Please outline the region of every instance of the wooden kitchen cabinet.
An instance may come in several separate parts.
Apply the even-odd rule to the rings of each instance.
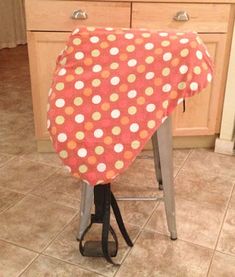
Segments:
[[[145,0],[141,1],[89,1],[43,0],[25,0],[29,56],[36,135],[39,151],[48,151],[50,143],[46,126],[47,98],[56,58],[64,46],[70,31],[79,25],[96,26],[131,27],[135,28],[143,27],[162,30],[175,29],[185,31],[193,30],[198,32],[207,46],[211,55],[214,59],[215,73],[212,84],[197,96],[186,100],[186,112],[182,114],[182,106],[177,108],[173,116],[173,135],[179,137],[194,137],[194,144],[190,146],[195,146],[195,137],[207,138],[209,136],[213,136],[219,132],[224,94],[224,85],[226,78],[227,68],[232,30],[231,26],[234,19],[234,10],[235,0],[219,1],[196,1],[192,4],[188,1],[181,2],[177,1],[149,1]],[[85,11],[88,16],[86,20],[74,20],[70,18],[74,11],[78,9]],[[180,11],[187,11],[190,20],[182,22],[172,18]]]

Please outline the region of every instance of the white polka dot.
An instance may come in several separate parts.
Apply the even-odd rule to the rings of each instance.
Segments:
[[[50,96],[52,92],[52,88],[50,88],[48,94],[48,96]]]
[[[120,81],[120,78],[116,76],[114,77],[112,77],[111,80],[111,84],[114,85],[118,85]]]
[[[51,127],[50,126],[51,124],[49,118],[47,121],[47,129]]]
[[[146,73],[145,77],[148,81],[149,80],[153,79],[155,75],[154,72],[149,72],[147,73]]]
[[[177,104],[180,104],[182,101],[183,103],[183,100],[185,99],[182,98],[178,99]]]
[[[181,38],[183,39],[180,39],[180,43],[183,44],[185,44],[189,42],[189,39],[185,38]]]
[[[94,65],[92,69],[94,73],[95,72],[100,72],[102,69],[101,65],[97,65],[99,64],[95,65]]]
[[[149,112],[153,112],[155,110],[156,106],[155,105],[151,103],[150,105],[149,103],[146,107],[146,110]]]
[[[101,138],[103,135],[103,130],[101,129],[96,129],[94,132],[94,136],[97,138]]]
[[[101,101],[101,97],[98,95],[96,95],[92,97],[92,103],[95,104],[99,104]]]
[[[77,81],[75,84],[75,88],[78,89],[82,89],[84,87],[84,83],[81,81]]]
[[[118,153],[122,152],[124,148],[122,144],[118,143],[119,144],[115,144],[114,149],[114,151]]]
[[[64,68],[60,69],[60,70],[58,74],[60,76],[62,76],[66,74],[66,70],[67,69]]]
[[[137,94],[137,91],[136,90],[132,90],[128,92],[128,97],[131,98],[135,98]]]
[[[169,84],[165,84],[162,88],[163,92],[169,92],[171,89],[171,85]]]
[[[77,155],[80,157],[86,157],[87,153],[87,150],[85,148],[81,148],[77,151]]]
[[[137,63],[138,62],[134,59],[132,59],[128,61],[128,66],[132,67],[136,65]]]
[[[110,31],[112,31],[114,29],[110,27],[106,27],[105,30]]]
[[[162,32],[158,34],[160,35],[158,36],[164,37],[168,36],[168,33],[164,32]]]
[[[210,54],[207,49],[205,51],[207,56],[210,57],[211,57]]]
[[[196,52],[196,56],[200,61],[202,59],[203,55],[201,51],[197,50]]]
[[[93,43],[98,43],[99,42],[99,38],[96,36],[94,36],[90,38],[90,41]]]
[[[193,81],[190,85],[190,89],[194,91],[196,91],[198,88],[198,83],[194,82]]]
[[[127,39],[133,39],[134,37],[135,36],[131,33],[127,33],[123,36]]]
[[[119,53],[119,49],[116,47],[114,47],[110,49],[110,54],[113,55],[117,55]]]
[[[82,52],[77,52],[75,55],[75,59],[80,60],[84,58],[84,53]]]
[[[104,172],[106,168],[106,165],[103,163],[99,163],[97,166],[97,170],[100,172]]]
[[[74,35],[78,33],[80,31],[79,28],[77,28],[73,31],[72,35]]]
[[[188,69],[189,68],[185,65],[181,65],[179,69],[180,73],[183,74],[187,73]]]
[[[75,116],[75,121],[78,123],[82,123],[84,120],[84,115],[80,114],[79,114]]]
[[[162,124],[167,118],[167,116],[166,116],[162,118]]]
[[[57,99],[55,103],[56,107],[61,108],[65,105],[65,103],[64,99]]]
[[[207,75],[207,81],[210,82],[212,81],[212,75],[213,74],[209,73]]]
[[[172,54],[169,52],[168,52],[163,55],[163,59],[164,61],[168,61],[172,59]]]
[[[67,135],[64,133],[60,133],[57,138],[59,142],[65,142],[67,139]]]
[[[68,166],[64,166],[65,169],[69,172],[71,172],[71,168]]]
[[[120,115],[120,111],[117,109],[113,110],[111,113],[111,117],[114,118],[118,118]]]
[[[145,49],[148,50],[150,50],[154,48],[154,44],[152,43],[146,43],[145,45]]]
[[[130,131],[133,132],[137,132],[139,129],[139,125],[136,123],[132,123],[130,126]]]

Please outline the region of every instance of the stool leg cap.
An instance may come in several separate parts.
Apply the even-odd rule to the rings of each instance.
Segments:
[[[163,190],[163,186],[162,182],[159,182],[159,190]]]

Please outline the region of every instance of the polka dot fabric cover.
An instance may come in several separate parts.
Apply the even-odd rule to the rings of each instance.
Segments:
[[[73,31],[69,38],[66,46],[58,58],[51,88],[49,94],[48,127],[55,150],[73,175],[92,185],[111,182],[115,177],[128,168],[149,139],[174,109],[184,98],[192,96],[203,89],[212,80],[212,70],[211,61],[205,47],[196,33],[190,32],[185,33],[138,29],[123,29],[82,27]]]

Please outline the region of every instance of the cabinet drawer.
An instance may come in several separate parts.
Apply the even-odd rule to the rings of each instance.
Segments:
[[[143,27],[145,28],[168,29],[176,29],[185,31],[210,32],[227,32],[230,10],[231,6],[228,4],[202,4],[170,3],[133,3],[132,16],[132,27],[137,28]],[[186,12],[189,18],[188,21],[178,21],[174,19],[178,12]],[[180,15],[182,19],[186,19],[184,15]]]
[[[66,1],[44,0],[25,0],[27,24],[27,30],[50,31],[69,31],[73,30],[77,26],[81,25],[92,26],[105,26],[128,27],[130,26],[130,3],[114,2],[106,2],[84,1]],[[71,17],[74,11],[81,10],[86,13],[87,17],[86,19],[72,19]]]

